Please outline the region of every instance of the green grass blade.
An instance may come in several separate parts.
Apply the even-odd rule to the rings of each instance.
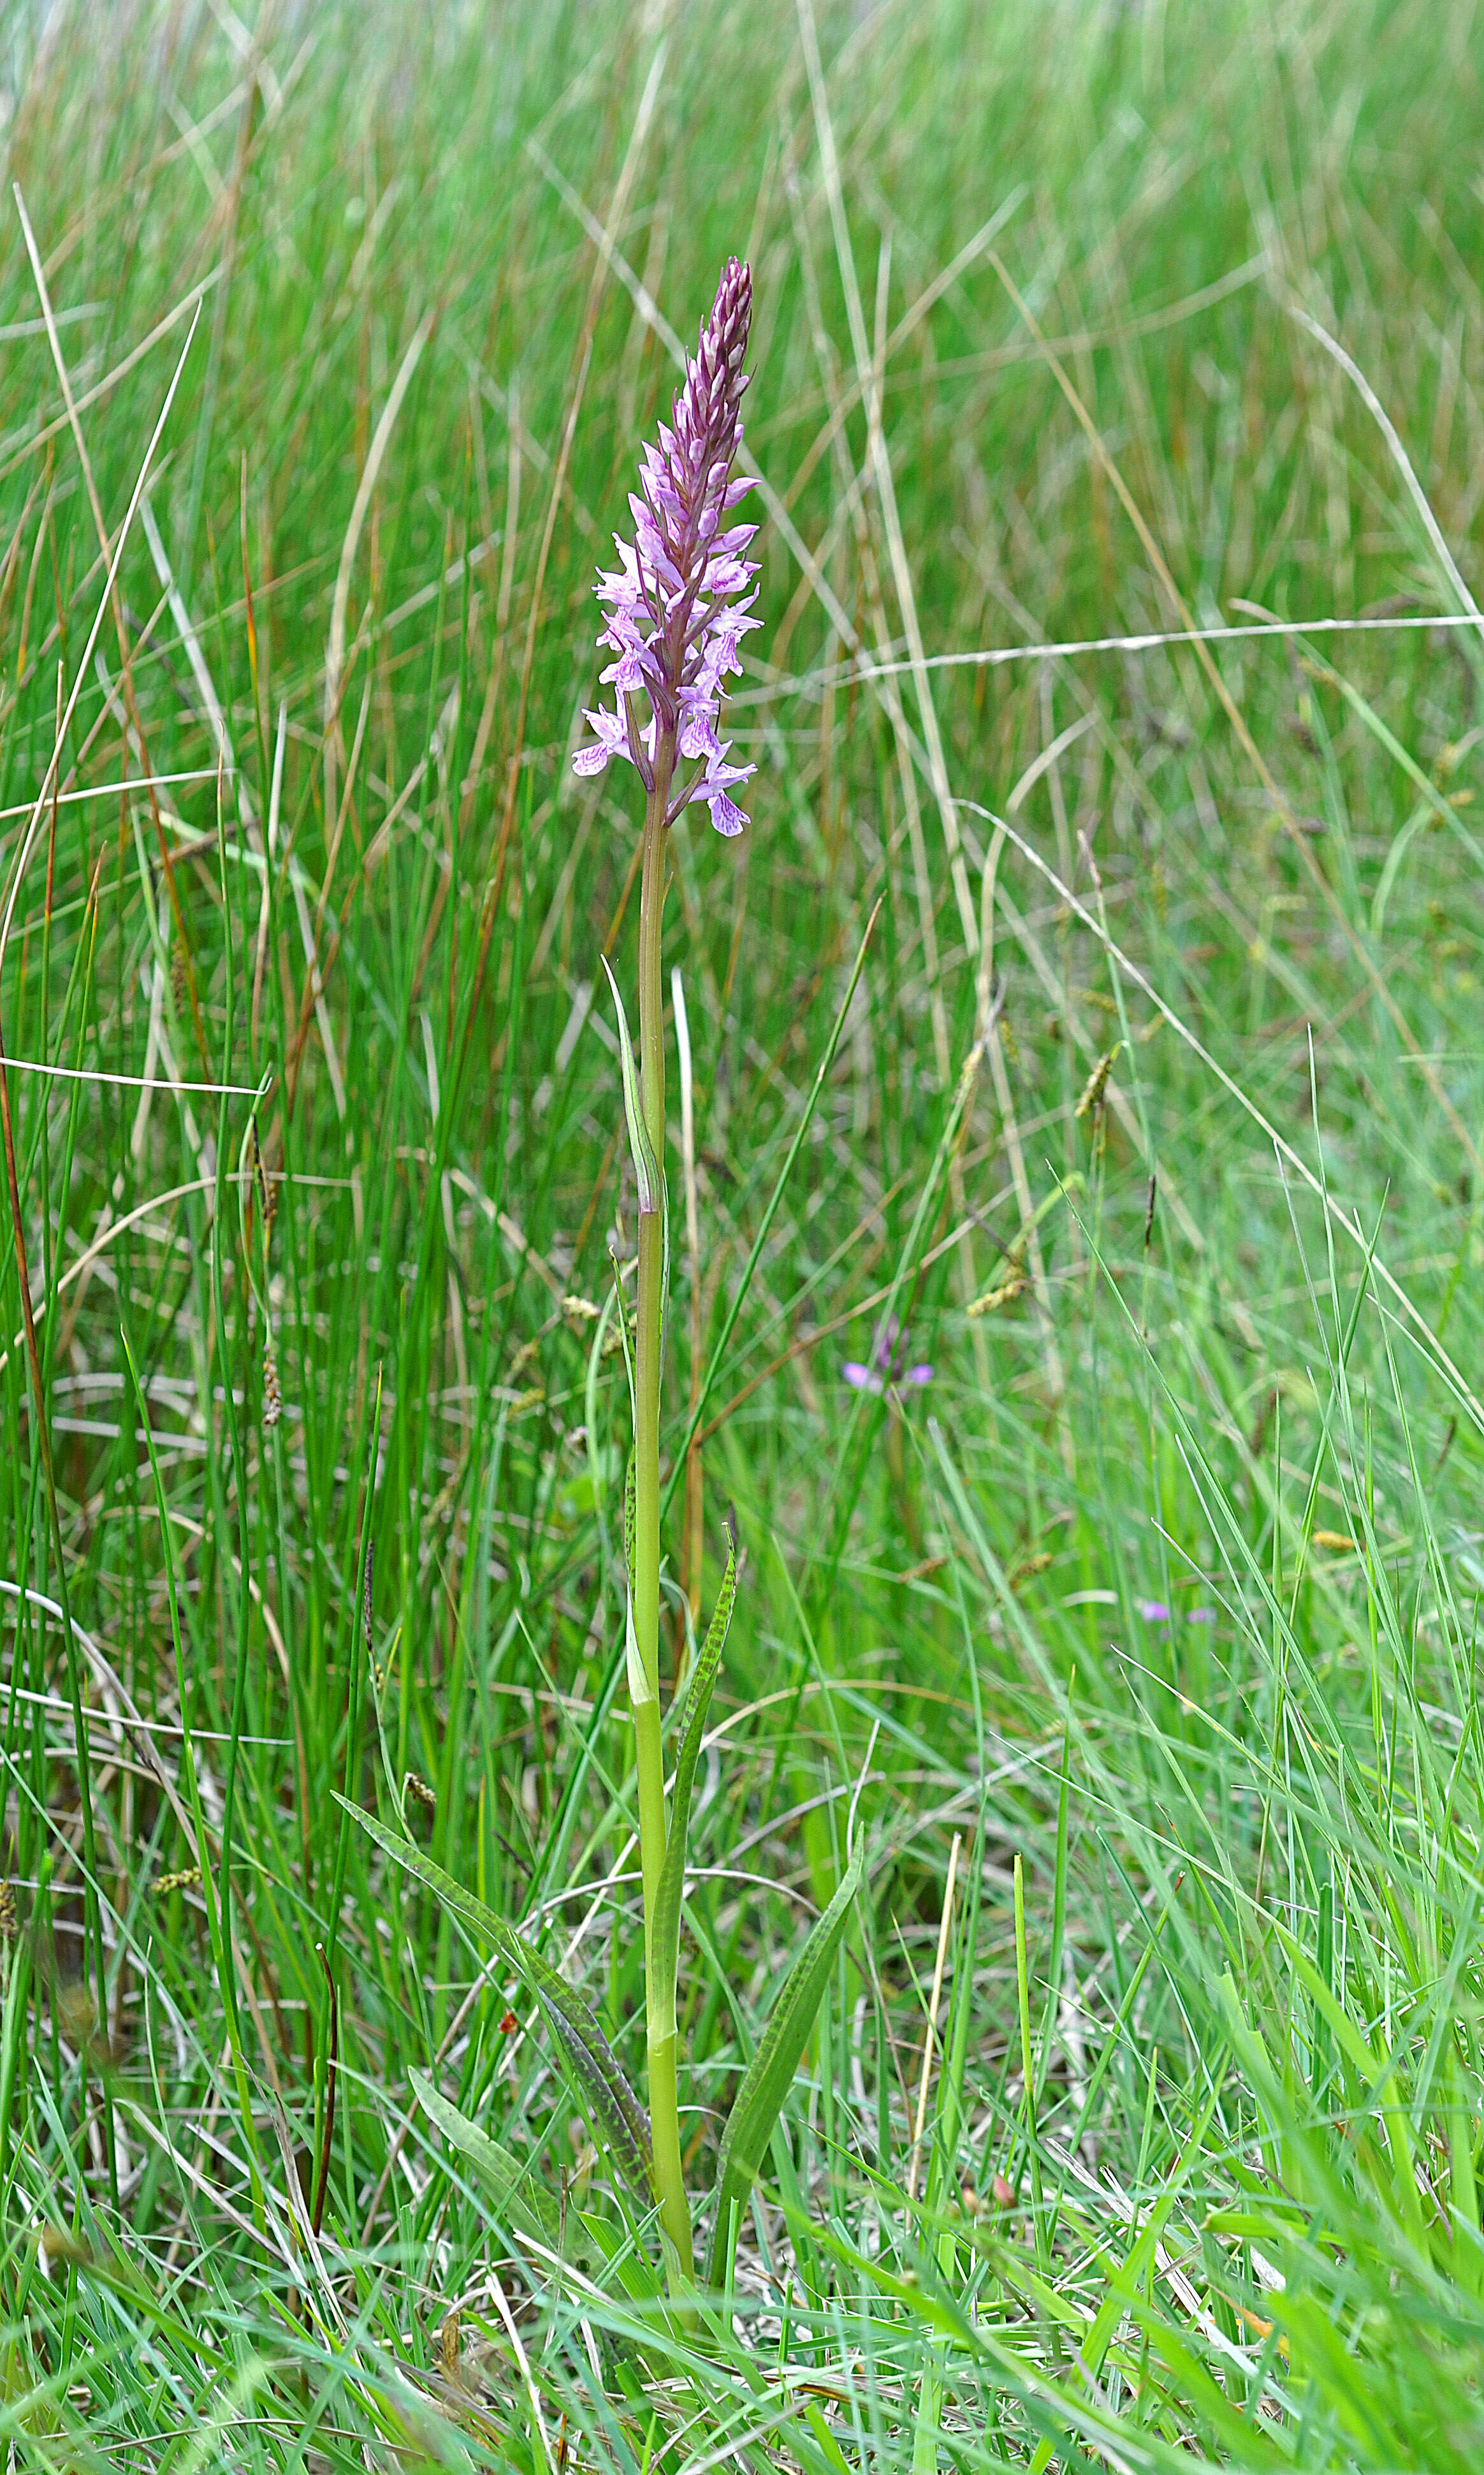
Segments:
[[[778,2118],[792,2083],[828,1980],[835,1953],[864,1878],[864,1855],[858,1851],[798,1956],[771,2010],[760,2045],[734,2101],[720,2144],[706,2277],[711,2286],[729,2266],[737,2218],[758,2175]]]
[[[691,1799],[709,1706],[730,1623],[736,1594],[738,1555],[735,1515],[727,1514],[728,1556],[717,1603],[688,1696],[684,1730],[675,1768],[665,1856],[655,1907],[649,1997],[651,2043],[676,2036],[676,1986],[679,1934]]]

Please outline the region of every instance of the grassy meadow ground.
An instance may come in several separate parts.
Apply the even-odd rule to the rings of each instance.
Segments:
[[[0,1004],[8,1205],[0,1217],[0,2439],[16,2468],[668,2467],[1476,2469],[1484,2460],[1484,1758],[1474,1641],[1484,1574],[1482,631],[1465,625],[1484,585],[1484,27],[1472,1],[700,1],[420,10],[58,3],[0,20],[7,197],[0,220]],[[763,600],[731,720],[759,770],[738,845],[690,818],[673,837],[668,1581],[674,1653],[718,1584],[731,1503],[747,1557],[697,1797],[682,1973],[683,2122],[696,2194],[781,1972],[840,1879],[852,1799],[868,1876],[740,2243],[731,2329],[670,2322],[607,2176],[530,2002],[456,1914],[351,1820],[343,1795],[542,1943],[643,2069],[642,1958],[622,1650],[626,1389],[608,1299],[636,1230],[603,953],[633,983],[638,785],[570,771],[596,672],[591,583],[725,254],[751,257]],[[852,1389],[890,1317],[931,1383]]]

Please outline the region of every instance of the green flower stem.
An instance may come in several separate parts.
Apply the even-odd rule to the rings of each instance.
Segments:
[[[658,1448],[664,1303],[664,1049],[661,949],[666,873],[665,821],[675,759],[673,733],[658,735],[654,786],[646,802],[640,918],[640,1052],[643,1112],[648,1138],[662,1171],[655,1208],[640,1213],[636,1350],[635,1530],[632,1607],[639,1672],[630,1679],[634,1708],[648,2009],[648,2092],[655,2173],[662,2227],[675,2255],[676,2274],[688,2285],[693,2274],[692,2223],[683,2182],[678,2123],[676,2037],[671,2022],[658,2018],[654,2005],[653,1924],[667,1841],[659,1682],[660,1483]]]

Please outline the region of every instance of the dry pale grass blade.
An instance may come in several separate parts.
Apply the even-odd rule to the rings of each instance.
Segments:
[[[291,871],[290,879],[305,966],[304,1010],[312,1007],[338,1118],[343,1124],[348,1111],[345,1082],[326,996],[326,984],[319,961],[316,937],[303,879],[298,871]],[[285,1072],[285,1091],[290,1100],[297,1084],[297,1075],[292,1083]]]
[[[258,1037],[272,903],[272,878],[279,842],[283,776],[287,742],[288,709],[286,701],[280,703],[276,730],[264,849],[263,881],[255,941],[251,1015],[251,1030],[255,1047]]]
[[[47,1079],[95,1085],[101,1088],[150,1090],[166,1089],[196,1095],[261,1098],[263,1087],[191,1080],[171,1075],[136,1074],[101,1068],[65,1066],[60,1064],[7,1054],[5,1063],[8,1069]]]
[[[192,768],[152,776],[148,782],[136,775],[54,793],[51,805],[55,810],[102,798],[115,798],[151,788],[158,789],[214,782],[218,777],[218,769],[213,766],[208,768]],[[0,809],[0,822],[31,816],[34,803],[29,800],[20,805]]]
[[[928,654],[922,667],[928,672],[988,671],[1023,664],[1065,662],[1107,652],[1135,654],[1200,643],[1209,645],[1271,638],[1279,641],[1334,636],[1399,636],[1477,630],[1480,621],[1469,613],[1395,614],[1345,617],[1331,614],[1291,620],[1268,617],[1259,621],[961,649]],[[864,651],[848,663],[825,663],[737,691],[733,701],[740,705],[762,705],[852,683],[910,674],[915,666],[908,659],[885,659]],[[1257,607],[1233,596],[1231,607]]]
[[[970,957],[977,951],[978,924],[949,782],[940,730],[928,678],[914,586],[899,515],[893,478],[883,429],[879,374],[872,357],[850,241],[838,156],[811,0],[796,0],[822,169],[860,385],[867,411],[870,459],[915,687],[930,778],[938,809],[961,932]]]
[[[219,270],[213,270],[186,292],[182,297],[114,367],[25,442],[9,459],[0,463],[0,481],[71,426],[74,417],[103,402],[149,355],[154,348],[188,313],[197,311],[203,298],[219,282]],[[62,310],[49,321],[28,322],[28,331],[48,332],[74,323],[77,312]]]
[[[86,678],[90,675],[93,653],[115,591],[118,571],[188,355],[199,317],[199,304],[138,470],[129,505],[109,561],[105,586],[80,657],[45,772],[12,870],[11,883],[0,923],[0,968],[4,962],[27,869],[50,803],[63,745]]]
[[[1472,619],[1480,634],[1484,636],[1484,618],[1454,558],[1400,437],[1369,380],[1348,352],[1312,314],[1299,305],[1290,305],[1290,313],[1329,355],[1348,377],[1375,422],[1425,531],[1444,578]]]
[[[956,1878],[962,1843],[961,1835],[956,1832],[951,1845],[926,2025],[912,2142],[906,2185],[909,2199],[915,2199],[926,2121],[933,2064],[937,2048],[938,2012],[952,1924]]]
[[[1321,869],[1288,797],[1276,779],[1205,642],[1194,627],[1188,609],[1142,511],[1097,426],[1056,355],[1042,343],[1046,362],[1137,533],[1143,549],[1250,763],[1270,798],[1308,876],[1423,1077],[1475,1175],[1484,1177],[1484,1159],[1432,1061],[1422,1048],[1391,987]],[[990,252],[990,261],[1033,336],[1042,342],[1038,323],[997,254]]]
[[[201,642],[159,531],[151,498],[146,496],[140,505],[140,521],[158,580],[206,710],[207,721],[221,754],[222,769],[234,784],[241,820],[246,826],[253,821],[251,791],[238,766],[227,715],[216,690]]]
[[[978,959],[979,1037],[987,1053],[1020,1221],[1020,1240],[1040,1322],[1050,1407],[1057,1425],[1058,1447],[1068,1476],[1076,1473],[1076,1450],[1065,1400],[1065,1377],[1056,1335],[1056,1317],[1039,1234],[1039,1216],[1033,1199],[1000,1027],[1001,1003],[993,968],[995,899],[999,856],[1003,837],[993,835],[983,868]],[[1080,735],[1080,725],[1072,725],[1017,783],[1009,805],[1012,814],[1034,779]]]
[[[340,553],[332,600],[324,679],[326,814],[328,819],[337,815],[336,767],[341,750],[340,713],[346,675],[346,633],[351,584],[364,524],[401,406],[434,326],[436,313],[431,307],[422,316],[404,352],[376,428],[356,489]]]
[[[1389,1294],[1420,1353],[1444,1379],[1454,1400],[1484,1436],[1484,1407],[1412,1299],[1352,1216],[1242,1087],[1189,1028],[1142,969],[1111,937],[1106,925],[1086,906],[1034,845],[1010,823],[973,802],[961,803],[1001,830],[1101,943],[1121,971],[1149,998],[1179,1037],[1266,1136],[1283,1161],[1323,1206],[1326,1218],[1359,1249],[1374,1277]]]
[[[158,798],[151,785],[154,774],[134,686],[133,651],[114,567],[109,570],[109,599],[119,657],[121,690],[128,716],[127,746],[131,737],[137,749],[158,845],[169,894],[186,995],[203,1065],[209,1063],[191,941],[176,877],[174,861],[165,838]],[[42,263],[19,184],[14,184],[13,193],[58,376],[102,554],[107,558],[109,548],[109,533],[54,314]],[[142,517],[149,518],[148,499],[141,501]]]

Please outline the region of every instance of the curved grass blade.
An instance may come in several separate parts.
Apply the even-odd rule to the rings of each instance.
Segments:
[[[649,1995],[649,2035],[651,2044],[677,2036],[676,1991],[679,1930],[692,1790],[712,1694],[724,1647],[736,1595],[739,1547],[734,1510],[727,1513],[728,1556],[716,1606],[687,1699],[683,1737],[676,1762],[664,1863],[655,1906]]]
[[[673,1458],[662,1500],[662,1520],[682,1479],[691,1444],[698,1432],[728,1346],[795,1162],[802,1147],[837,1054],[874,930],[886,898],[882,894],[872,909],[825,1049],[778,1177],[760,1220],[749,1255],[694,1399]]]
[[[653,2205],[652,2155],[648,2120],[595,2016],[580,1996],[503,1920],[410,1842],[392,1831],[379,1819],[337,1797],[343,1807],[394,1861],[420,1879],[471,1932],[481,1937],[520,1973],[537,1996],[595,2124],[608,2142],[636,2198],[646,2210]]]
[[[739,2215],[758,2175],[783,2103],[791,2086],[829,1975],[836,1949],[864,1877],[864,1854],[857,1852],[791,1972],[770,2013],[760,2044],[736,2097],[722,2137],[718,2166],[715,2207],[705,2281],[714,2288],[728,2271]]]

